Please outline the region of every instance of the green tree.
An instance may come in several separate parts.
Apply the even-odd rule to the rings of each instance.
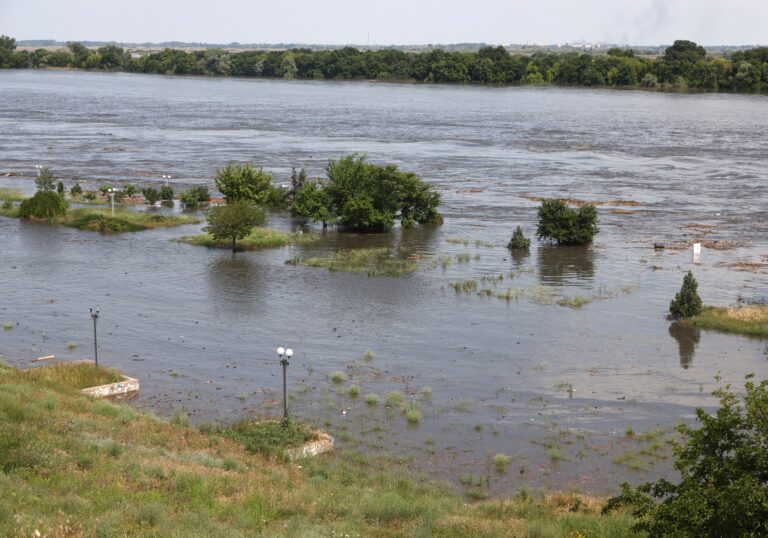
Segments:
[[[298,191],[291,209],[293,214],[303,216],[311,219],[316,222],[322,222],[323,230],[327,229],[328,224],[335,221],[335,217],[331,209],[332,205],[332,201],[328,192],[323,185],[316,181],[311,181],[303,184]]]
[[[365,156],[354,154],[336,161],[330,160],[327,168],[328,182],[325,187],[330,201],[329,213],[335,216],[343,227],[358,231],[384,231],[390,229],[398,218],[404,227],[417,223],[442,223],[442,218],[438,211],[441,196],[414,174],[400,171],[393,165],[380,166],[367,162]]]
[[[70,197],[75,198],[77,198],[82,195],[83,191],[83,190],[79,183],[75,183],[70,189]]]
[[[130,55],[121,47],[114,45],[102,46],[97,50],[99,57],[99,62],[98,67],[105,70],[116,71],[124,69],[130,63]]]
[[[0,35],[0,68],[15,67],[13,60],[14,52],[16,48],[16,41],[14,38],[4,35]]]
[[[597,211],[594,205],[588,204],[575,209],[568,207],[566,201],[561,199],[552,199],[543,201],[538,211],[538,219],[537,236],[541,239],[548,239],[553,240],[562,245],[582,245],[591,242],[599,230]]]
[[[702,300],[697,291],[698,284],[690,269],[689,272],[685,275],[681,289],[670,303],[670,317],[677,320],[689,318],[700,314],[702,310]]]
[[[208,213],[208,225],[203,229],[217,240],[232,241],[232,253],[236,252],[236,240],[246,238],[255,227],[261,225],[267,220],[263,211],[254,206],[252,202],[247,200],[237,200],[224,205],[212,208]]]
[[[63,197],[53,190],[39,190],[33,197],[23,200],[19,207],[19,217],[27,219],[31,217],[40,219],[51,220],[58,217],[64,216],[67,212],[67,205]]]
[[[164,184],[161,188],[159,192],[161,201],[172,201],[174,197],[174,190],[170,185]]]
[[[695,411],[700,427],[682,425],[678,428],[685,441],[674,445],[675,467],[681,475],[680,483],[675,484],[665,479],[633,488],[626,484],[622,485],[622,494],[610,500],[604,510],[608,511],[627,506],[631,508],[638,521],[636,530],[648,532],[649,538],[674,537],[747,537],[768,536],[768,422],[768,379],[756,384],[748,378],[743,396],[732,392],[729,385],[713,393],[720,398],[720,408],[712,415],[700,408]]]
[[[73,65],[77,68],[84,68],[87,59],[91,52],[90,50],[81,43],[77,42],[68,42],[67,46],[70,50],[73,56]]]
[[[215,186],[225,197],[228,203],[244,200],[263,206],[268,200],[272,186],[272,175],[264,172],[262,168],[256,169],[252,163],[247,163],[243,165],[231,164],[217,171],[215,178]]]
[[[53,191],[56,189],[55,178],[51,170],[46,167],[39,169],[37,177],[36,176],[35,180],[36,187],[38,191]]]
[[[62,181],[58,181],[56,185],[56,191],[59,195],[63,197],[65,193],[65,187],[63,182]]]
[[[531,242],[530,239],[525,237],[522,228],[518,225],[515,230],[510,241],[507,246],[510,250],[529,250]]]

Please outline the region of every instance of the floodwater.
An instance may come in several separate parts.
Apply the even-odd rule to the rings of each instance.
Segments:
[[[45,164],[68,183],[150,182],[170,173],[177,184],[210,184],[216,169],[231,161],[251,160],[274,172],[276,183],[286,183],[291,165],[321,176],[327,160],[357,151],[417,173],[443,193],[445,225],[367,236],[331,232],[309,246],[236,254],[180,244],[171,239],[197,231],[200,225],[111,236],[0,218],[0,321],[14,326],[0,332],[0,352],[7,363],[22,365],[43,354],[67,360],[93,356],[90,307],[99,307],[100,360],[140,379],[142,389],[133,405],[166,417],[183,409],[195,422],[226,421],[253,414],[280,415],[281,372],[275,348],[282,345],[296,350],[288,371],[291,412],[334,433],[342,446],[395,455],[414,470],[493,495],[528,486],[612,493],[623,480],[635,482],[671,473],[668,441],[675,423],[692,419],[695,406],[714,406],[715,375],[739,387],[747,373],[768,377],[767,341],[670,326],[664,314],[687,269],[694,270],[705,303],[722,305],[768,298],[768,212],[768,98],[762,96],[543,88],[447,86],[216,79],[66,72],[2,71],[0,75],[0,175],[0,185],[32,189],[33,164]],[[535,242],[528,256],[514,256],[504,247],[517,223],[533,236],[537,203],[525,196],[561,196],[600,201],[633,200],[600,206],[600,233],[591,248],[558,248]],[[284,264],[293,257],[329,253],[338,247],[386,246],[422,259],[419,270],[403,277],[373,277]],[[495,290],[514,289],[517,300],[454,292],[450,282],[502,274]],[[398,390],[421,408],[421,422],[411,426],[399,410],[384,407],[387,392]],[[269,226],[321,233],[284,213],[273,213]],[[704,248],[699,264],[691,262],[690,241],[731,241],[724,250]],[[505,474],[491,470],[490,458],[499,452],[512,456]],[[562,307],[557,301],[579,296],[593,301],[579,308]],[[352,382],[362,387],[359,399],[346,395]],[[369,392],[381,396],[377,406],[364,403]],[[347,379],[336,385],[329,376],[341,370]],[[737,262],[755,262],[750,271],[731,266]],[[654,241],[676,247],[655,252]]]

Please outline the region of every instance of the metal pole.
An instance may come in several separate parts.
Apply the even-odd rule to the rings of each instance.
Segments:
[[[114,192],[110,192],[111,202],[111,216],[114,217],[115,215],[115,206],[114,208],[115,200],[115,194]]]
[[[289,419],[287,405],[287,379],[286,381],[287,373],[287,367],[289,363],[287,358],[282,358],[280,361],[283,367],[283,399],[284,415],[283,422],[287,423]]]
[[[99,314],[98,308],[94,313],[93,309],[89,309],[91,313],[91,316],[93,320],[94,344],[94,349],[95,365],[98,366],[98,353],[97,330],[97,322]]]

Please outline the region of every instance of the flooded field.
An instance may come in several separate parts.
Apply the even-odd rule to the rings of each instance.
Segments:
[[[525,486],[612,493],[623,480],[635,482],[671,473],[668,441],[675,423],[692,418],[695,406],[712,406],[716,375],[738,387],[747,373],[768,377],[768,341],[672,327],[664,316],[686,270],[693,269],[705,304],[768,300],[768,98],[762,96],[683,94],[550,88],[506,88],[189,78],[86,73],[17,71],[0,73],[0,185],[33,191],[34,164],[43,163],[64,179],[95,186],[111,182],[149,183],[169,173],[177,184],[211,184],[214,172],[231,160],[251,160],[275,173],[276,182],[286,183],[292,165],[321,176],[327,160],[357,151],[417,173],[443,193],[445,225],[374,235],[331,232],[307,246],[233,254],[173,242],[174,238],[196,232],[200,225],[111,236],[0,218],[0,353],[8,364],[25,365],[42,354],[71,359],[93,356],[90,307],[100,307],[100,360],[142,380],[136,407],[165,416],[184,411],[196,422],[227,421],[250,414],[281,415],[281,372],[275,348],[285,346],[296,350],[288,371],[292,413],[332,432],[343,446],[394,456],[417,472],[452,480],[472,496],[503,494]],[[512,256],[505,246],[517,223],[533,236],[540,195],[599,201],[600,233],[590,248],[558,248],[535,242],[528,256]],[[372,277],[284,263],[294,257],[323,256],[341,248],[386,246],[417,259],[417,270],[401,277]],[[321,230],[277,211],[269,216],[270,227],[319,234]],[[692,263],[690,243],[704,241],[701,263]],[[475,280],[475,291],[456,292],[451,283]],[[492,460],[497,453],[511,456],[503,471]]]

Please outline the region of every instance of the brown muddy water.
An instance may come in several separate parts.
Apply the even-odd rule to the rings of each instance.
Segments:
[[[695,272],[705,303],[721,305],[768,298],[768,267],[744,271],[730,265],[740,261],[768,263],[768,180],[768,101],[765,96],[686,94],[547,88],[509,88],[217,79],[60,72],[0,71],[0,174],[0,185],[31,189],[34,163],[46,164],[68,183],[152,182],[169,173],[178,184],[210,183],[215,170],[231,160],[252,160],[275,173],[276,182],[286,183],[291,165],[321,174],[327,160],[356,151],[418,173],[443,193],[445,226],[366,236],[332,232],[312,245],[236,255],[172,242],[200,226],[109,236],[0,218],[0,322],[14,326],[0,332],[0,352],[7,363],[23,366],[42,354],[69,360],[92,356],[90,306],[100,307],[100,360],[142,380],[136,407],[167,417],[183,409],[195,422],[226,421],[253,414],[280,415],[280,368],[274,348],[285,345],[296,350],[288,372],[292,413],[334,433],[341,445],[376,454],[390,453],[416,472],[451,480],[473,494],[504,494],[525,486],[613,493],[619,483],[672,475],[668,440],[676,422],[692,419],[695,406],[712,407],[716,375],[738,386],[747,373],[768,377],[767,341],[710,332],[682,332],[665,319],[668,304],[688,268]],[[601,232],[591,248],[559,248],[534,243],[529,256],[511,256],[505,245],[517,223],[533,235],[537,203],[525,196],[562,196],[601,201],[630,200],[638,203],[601,205]],[[423,258],[417,272],[397,278],[366,276],[284,264],[290,258],[331,252],[336,248],[381,245]],[[513,300],[453,291],[450,282],[499,275],[495,290],[512,289]],[[399,391],[421,411],[421,421],[411,425],[400,410],[384,404],[390,391]],[[693,240],[737,242],[726,250],[704,248],[700,263],[693,264],[687,244]],[[285,213],[273,213],[269,226],[320,233]],[[507,470],[500,474],[490,460],[499,452],[512,457]],[[592,301],[577,309],[557,303],[579,297]],[[654,241],[680,247],[654,252]],[[362,388],[357,399],[347,395],[352,383]],[[377,406],[365,403],[370,392],[380,396]],[[330,380],[336,370],[345,373],[342,384]]]

